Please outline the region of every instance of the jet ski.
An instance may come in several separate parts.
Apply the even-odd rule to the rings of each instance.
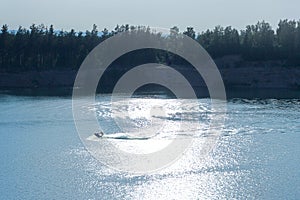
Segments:
[[[105,134],[102,132],[97,132],[93,134],[95,135],[95,136],[99,138],[100,138]]]

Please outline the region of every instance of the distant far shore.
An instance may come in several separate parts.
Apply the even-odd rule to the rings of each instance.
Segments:
[[[300,98],[300,67],[290,67],[282,66],[282,63],[278,61],[250,62],[242,61],[238,56],[228,56],[223,58],[215,60],[223,79],[227,93],[231,96],[230,94],[235,94],[231,97],[241,97],[248,96],[248,98],[259,98],[262,96],[265,98]],[[59,90],[63,93],[64,90],[67,95],[71,94],[74,82],[77,72],[76,70],[53,70],[49,71],[30,71],[19,73],[0,73],[0,91],[23,91],[37,90],[44,91],[43,95],[52,94]],[[200,88],[199,91],[203,91],[201,88],[205,87],[205,83],[197,80],[192,76],[188,79],[194,88]],[[190,69],[185,66],[176,66],[184,71]],[[112,87],[114,86],[107,81],[104,85],[107,87]],[[187,74],[193,74],[193,71],[187,71]],[[288,91],[293,91],[290,95]],[[202,96],[206,96],[204,91]]]

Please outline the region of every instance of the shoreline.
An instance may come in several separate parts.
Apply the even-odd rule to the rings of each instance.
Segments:
[[[241,97],[248,96],[251,98],[260,98],[261,96],[269,98],[300,98],[300,67],[284,67],[280,61],[248,62],[241,60],[241,58],[237,56],[228,56],[228,57],[215,60],[223,79],[227,94],[231,97]],[[4,91],[11,91],[8,93],[18,93],[18,91],[26,90],[44,91],[43,94],[47,96],[47,91],[49,96],[56,93],[70,95],[72,94],[72,89],[77,72],[77,70],[53,70],[37,72],[38,71],[31,71],[19,73],[0,73],[0,94]],[[200,96],[204,97],[208,94],[204,81],[199,81],[199,77],[194,75],[195,70],[191,69],[187,66],[173,66],[178,70],[188,76],[187,78],[192,86],[196,89]],[[113,88],[114,84],[114,81],[106,81],[102,86],[106,91],[99,93],[110,93],[108,88]],[[124,71],[124,68],[120,68],[120,72]],[[160,69],[164,74],[164,69]]]
[[[262,88],[258,89],[242,87],[235,87],[231,88],[226,88],[226,96],[228,100],[233,99],[239,98],[244,99],[300,99],[300,90],[298,89],[271,88]],[[26,96],[46,97],[72,97],[73,88],[69,87],[62,87],[60,88],[10,88],[0,89],[0,95]],[[175,98],[172,94],[168,94],[167,92],[159,90],[155,90],[155,91],[136,93],[135,96],[153,96],[153,98],[157,98],[157,96],[162,95],[166,96],[166,98]],[[202,88],[196,88],[197,98],[210,98],[209,94],[206,88],[200,87]],[[107,94],[108,95],[112,93],[101,93],[97,92],[97,95],[103,95]]]

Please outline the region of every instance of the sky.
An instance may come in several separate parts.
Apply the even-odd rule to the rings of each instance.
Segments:
[[[110,31],[118,24],[143,25],[155,27],[169,28],[175,26],[179,27],[181,31],[185,30],[187,26],[191,26],[195,28],[196,32],[200,32],[217,25],[226,26],[231,26],[238,29],[244,29],[247,24],[254,24],[262,20],[269,22],[276,29],[279,19],[300,19],[300,0],[294,0],[204,0],[139,0],[37,0],[0,0],[0,25],[8,24],[10,29],[17,29],[20,25],[28,28],[32,23],[39,24],[43,23],[47,26],[53,24],[55,29],[68,31],[72,29],[79,31],[91,30],[93,23],[97,25],[100,31],[107,27]]]

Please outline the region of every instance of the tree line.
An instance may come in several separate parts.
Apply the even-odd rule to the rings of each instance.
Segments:
[[[15,31],[9,30],[8,25],[4,24],[1,29],[0,38],[0,71],[5,72],[17,72],[33,70],[68,69],[78,69],[84,59],[93,48],[101,42],[110,37],[121,32],[128,31],[149,31],[148,27],[142,26],[118,25],[112,30],[105,29],[99,32],[95,23],[91,29],[84,32],[77,32],[73,29],[69,31],[56,31],[53,26],[37,25],[33,24],[27,29],[21,26]],[[259,22],[254,25],[249,25],[243,30],[239,31],[231,26],[225,27],[217,26],[213,29],[196,33],[193,27],[188,27],[182,33],[190,37],[201,44],[213,58],[222,57],[228,55],[238,55],[242,56],[244,60],[255,61],[278,60],[284,61],[288,65],[295,66],[300,64],[300,21],[290,20],[285,19],[279,22],[276,30],[272,29],[271,25],[265,21]],[[164,62],[182,65],[183,61],[177,57],[170,54],[152,50],[147,50],[139,53],[139,59],[149,62]],[[175,26],[169,30],[179,34],[179,29]],[[127,63],[133,61],[128,58],[123,58],[122,62]],[[159,33],[156,34],[160,37],[164,37]]]

